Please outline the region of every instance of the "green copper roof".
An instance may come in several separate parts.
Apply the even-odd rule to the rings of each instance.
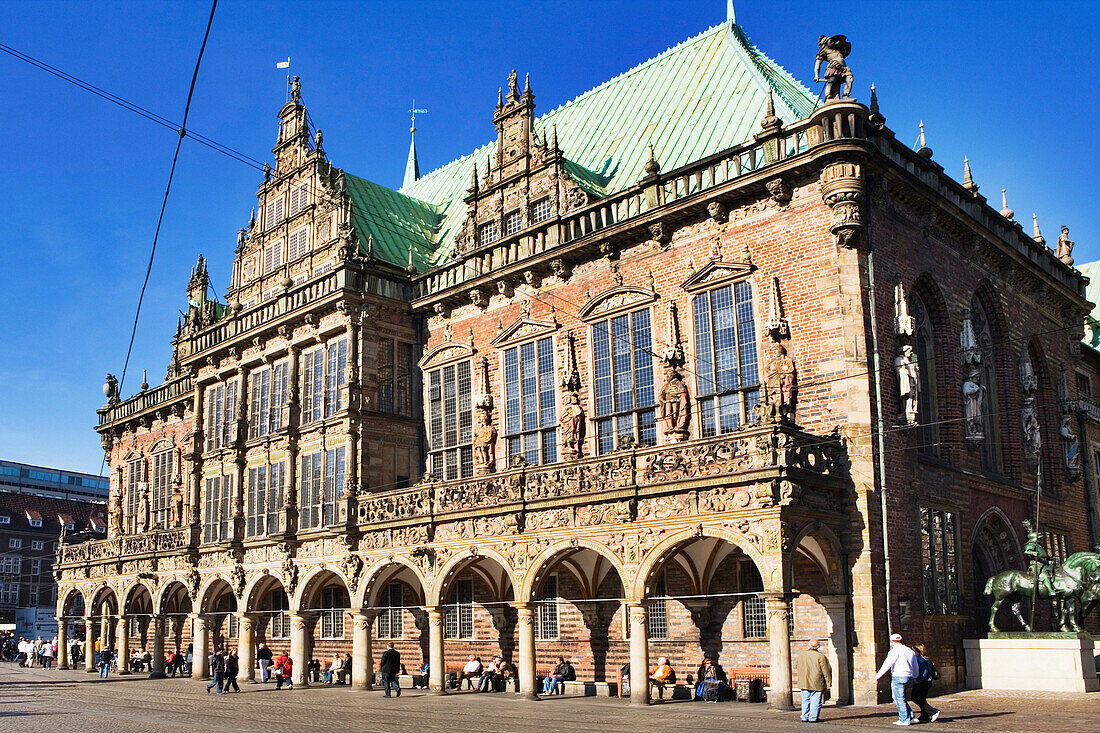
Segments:
[[[1093,304],[1093,310],[1086,317],[1086,326],[1083,342],[1095,348],[1100,349],[1100,260],[1075,266],[1080,272],[1089,278],[1085,293],[1086,299]]]
[[[408,264],[410,245],[413,250],[413,264],[421,271],[425,270],[436,245],[434,235],[440,221],[437,207],[358,177],[346,173],[345,179],[348,192],[352,200],[353,217],[362,252],[366,253],[369,239],[373,238],[373,254],[381,260],[402,267]]]
[[[536,119],[535,128],[540,139],[549,139],[552,126],[556,125],[559,145],[567,159],[567,169],[583,188],[599,197],[628,189],[641,177],[651,143],[663,171],[669,171],[751,139],[765,113],[768,89],[774,91],[777,116],[787,123],[807,117],[816,106],[816,97],[773,61],[754,48],[739,26],[724,23],[688,40]],[[393,213],[368,213],[365,218],[385,219],[392,228],[408,220],[415,225],[407,238],[395,230],[388,246],[403,248],[406,261],[409,242],[418,250],[413,263],[441,264],[450,254],[454,238],[467,214],[464,200],[475,163],[483,164],[495,141],[393,192],[361,180],[361,184],[387,192],[375,194],[375,200],[361,202],[371,212],[372,206],[392,204],[400,209]],[[439,216],[439,228],[431,231],[432,216]]]

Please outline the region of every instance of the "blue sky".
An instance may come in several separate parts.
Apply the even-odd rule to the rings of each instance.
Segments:
[[[430,171],[490,140],[496,93],[512,67],[530,73],[538,111],[547,111],[726,18],[725,0],[617,0],[602,2],[252,2],[221,0],[192,104],[189,128],[262,160],[269,160],[286,81],[274,63],[290,55],[313,120],[325,132],[325,147],[336,166],[386,185],[399,186],[407,152],[410,99],[431,111],[417,122],[421,171]],[[173,133],[0,53],[4,98],[2,168],[6,181],[0,239],[6,293],[0,301],[0,457],[98,473],[102,456],[94,426],[105,372],[120,373],[175,140]],[[1100,156],[1093,138],[1100,111],[1100,58],[1091,35],[1100,17],[1094,2],[860,2],[830,13],[828,3],[739,1],[736,17],[756,44],[804,82],[811,82],[817,35],[843,33],[851,39],[856,97],[863,99],[875,81],[887,123],[903,141],[913,141],[922,118],[935,159],[960,179],[963,154],[969,155],[981,191],[998,204],[1001,186],[1027,230],[1034,211],[1050,243],[1062,222],[1070,225],[1078,262],[1100,259],[1100,209],[1095,202]],[[0,5],[0,41],[172,119],[179,120],[210,5],[202,3],[31,2]],[[216,293],[225,293],[237,229],[247,222],[260,175],[240,163],[185,140],[162,231],[124,393],[136,391],[145,367],[154,386],[162,381],[187,279],[198,252],[208,257]]]

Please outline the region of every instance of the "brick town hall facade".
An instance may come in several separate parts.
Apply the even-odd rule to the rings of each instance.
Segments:
[[[832,88],[823,105],[729,22],[705,32],[538,118],[530,83],[513,73],[491,109],[496,141],[421,178],[413,150],[402,190],[387,189],[337,169],[308,123],[297,80],[279,116],[275,161],[258,188],[258,211],[240,234],[225,304],[211,300],[202,257],[192,274],[166,380],[123,401],[110,378],[98,428],[111,472],[108,538],[60,548],[58,618],[86,617],[87,635],[121,650],[194,648],[197,677],[212,646],[240,648],[242,676],[251,676],[258,642],[292,654],[299,679],[309,658],[352,651],[354,685],[365,687],[381,645],[393,639],[410,668],[428,658],[434,689],[470,655],[502,653],[516,662],[524,693],[564,653],[594,688],[613,691],[625,662],[638,670],[667,655],[683,678],[708,653],[732,672],[767,679],[776,705],[791,704],[791,648],[826,638],[841,702],[875,702],[874,674],[891,630],[927,642],[949,686],[963,682],[962,638],[979,633],[987,617],[980,587],[994,570],[1023,566],[1021,520],[1033,514],[1035,464],[1044,462],[1043,527],[1063,551],[1088,548],[1090,504],[1072,438],[1058,432],[1063,375],[1074,367],[1087,305],[1084,278],[982,197],[969,174],[958,184],[922,149],[911,151],[887,128],[872,89],[867,106],[845,91],[844,37],[821,40]],[[650,691],[634,684],[631,699],[644,703]]]

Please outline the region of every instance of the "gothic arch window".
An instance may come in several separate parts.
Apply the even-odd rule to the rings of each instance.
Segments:
[[[936,375],[937,367],[934,331],[928,310],[920,296],[914,293],[910,300],[909,309],[914,322],[911,343],[919,369],[919,398],[917,404],[918,440],[917,449],[920,454],[940,457],[940,444],[937,385]]]
[[[971,304],[971,316],[977,348],[982,358],[977,366],[983,391],[981,416],[983,438],[980,445],[981,465],[983,471],[999,474],[1002,469],[997,414],[998,395],[996,375],[994,337],[988,313],[978,298],[974,297]]]

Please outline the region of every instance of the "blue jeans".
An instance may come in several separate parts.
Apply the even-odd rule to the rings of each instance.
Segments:
[[[391,690],[395,692],[398,697],[401,692],[397,675],[390,673],[380,673],[385,698],[391,697]]]
[[[559,676],[549,675],[544,678],[543,693],[546,694],[553,694],[557,685],[563,679]]]
[[[911,712],[906,699],[906,689],[911,683],[911,678],[907,677],[897,677],[891,676],[891,687],[892,697],[898,709],[899,720],[904,722],[910,720],[911,716]]]
[[[108,677],[109,662],[99,662],[99,671],[98,675],[100,678],[104,678]]]
[[[219,671],[212,672],[212,679],[211,683],[207,685],[207,691],[216,686],[216,693],[222,693],[223,689],[223,672]]]
[[[822,691],[814,691],[802,689],[801,692],[801,721],[816,722],[818,719],[822,703],[823,694]]]

